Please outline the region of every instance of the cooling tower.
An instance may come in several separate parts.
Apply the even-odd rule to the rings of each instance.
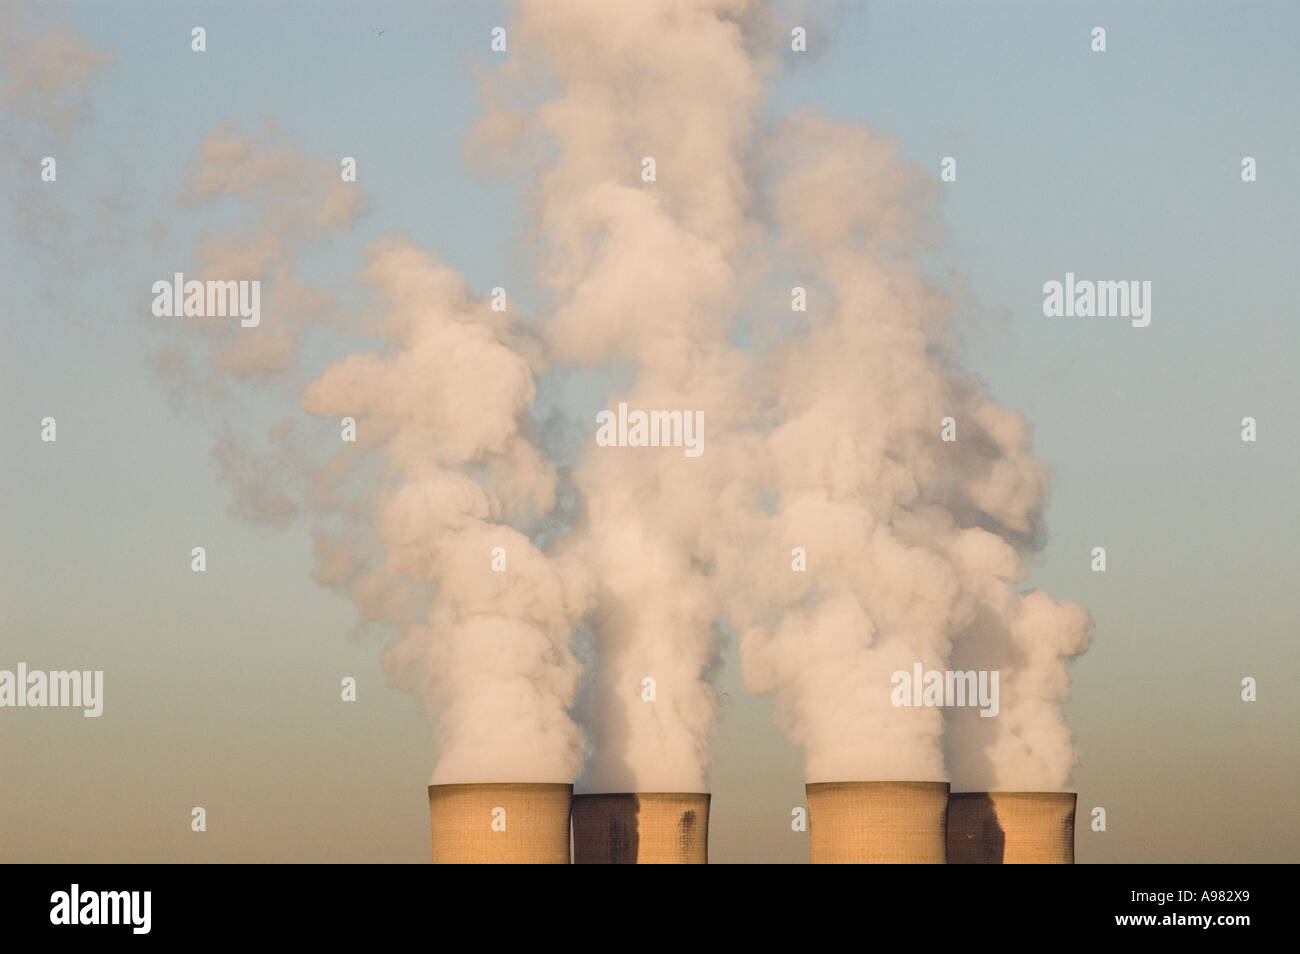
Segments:
[[[705,793],[613,793],[576,795],[573,801],[573,828],[574,862],[580,864],[707,864],[709,794]]]
[[[434,863],[569,864],[569,816],[572,791],[572,784],[526,783],[433,785],[428,787],[432,835],[432,859]]]
[[[901,781],[897,782],[835,782],[811,783],[806,786],[811,863],[827,864],[890,863],[944,864],[946,834],[945,823],[949,785],[943,782]]]
[[[1072,864],[1074,860],[1074,819],[1077,793],[1057,792],[969,792],[952,794],[949,799],[947,829],[947,862],[953,864]]]

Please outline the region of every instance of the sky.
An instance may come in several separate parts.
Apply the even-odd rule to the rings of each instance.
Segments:
[[[353,605],[314,584],[308,529],[267,530],[236,521],[211,456],[214,429],[198,395],[170,394],[150,363],[159,339],[147,289],[191,261],[195,237],[223,226],[223,209],[182,209],[183,173],[207,135],[227,122],[250,134],[273,126],[295,150],[324,161],[357,156],[370,212],[303,264],[312,276],[354,275],[366,243],[396,230],[463,272],[476,295],[502,284],[533,301],[518,186],[467,170],[461,140],[482,110],[476,77],[496,65],[488,33],[510,16],[499,4],[126,3],[42,7],[112,59],[89,83],[83,120],[64,135],[6,112],[0,120],[0,308],[5,333],[0,351],[0,667],[104,669],[105,712],[96,720],[72,710],[0,710],[0,859],[11,861],[427,861],[431,731],[414,698],[389,686],[380,662],[383,638],[357,629]],[[1046,544],[1028,582],[1089,607],[1097,624],[1090,650],[1072,665],[1079,862],[1296,861],[1300,832],[1289,820],[1300,788],[1298,499],[1300,184],[1297,180],[1300,14],[1292,3],[999,3],[845,3],[822,15],[807,54],[771,83],[769,118],[807,105],[897,139],[902,154],[938,174],[942,156],[957,158],[957,181],[942,184],[946,243],[929,264],[936,275],[961,279],[979,305],[962,325],[964,360],[997,399],[1033,424],[1035,453],[1053,469]],[[726,645],[716,679],[728,701],[713,748],[711,862],[806,861],[807,835],[790,831],[790,808],[803,803],[801,755],[771,723],[772,700],[744,692],[735,647]],[[1048,319],[1042,312],[1042,285],[1065,276],[1152,281],[1153,322]],[[58,181],[41,183],[39,157],[57,157]],[[358,702],[339,703],[341,677],[357,678]],[[190,572],[194,545],[208,549],[208,572]],[[43,417],[57,417],[58,442],[39,440]],[[207,29],[207,52],[190,51],[190,29]],[[1090,570],[1092,547],[1107,548],[1107,572]],[[191,832],[192,807],[207,809],[208,831]],[[1258,181],[1241,181],[1241,157],[1256,158]],[[1106,27],[1108,51],[1090,52],[1094,26]],[[1245,676],[1258,679],[1258,701],[1240,700]],[[1240,440],[1244,416],[1258,421],[1258,441]],[[1106,831],[1089,828],[1094,808],[1105,808]]]

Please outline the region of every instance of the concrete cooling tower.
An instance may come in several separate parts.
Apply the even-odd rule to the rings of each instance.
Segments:
[[[852,864],[869,863],[940,864],[945,862],[946,818],[949,783],[916,781],[882,782],[835,782],[811,783],[806,786],[810,843],[810,861],[815,864]]]
[[[572,803],[574,862],[578,864],[707,864],[710,795],[706,793],[613,793],[577,795]]]
[[[1074,864],[1074,820],[1077,794],[1064,792],[969,792],[952,794],[949,801],[947,825],[947,862],[952,864]]]
[[[569,820],[572,784],[525,783],[430,785],[428,789],[432,834],[432,859],[434,863],[560,864],[569,864]]]

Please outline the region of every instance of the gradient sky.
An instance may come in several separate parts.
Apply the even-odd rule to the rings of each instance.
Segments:
[[[149,284],[190,262],[195,233],[223,225],[220,214],[181,212],[176,200],[184,168],[209,132],[228,120],[249,134],[271,119],[294,148],[317,159],[356,155],[373,210],[351,233],[309,261],[312,274],[354,275],[365,242],[398,229],[463,272],[476,294],[502,283],[526,301],[531,267],[516,238],[524,222],[515,188],[466,176],[459,141],[480,110],[474,73],[494,66],[487,33],[509,16],[498,4],[158,3],[70,4],[65,14],[88,45],[116,56],[91,85],[89,116],[65,139],[4,114],[0,134],[20,144],[20,161],[1,153],[0,346],[0,668],[105,669],[105,714],[95,721],[74,710],[0,709],[0,861],[427,861],[430,730],[414,698],[387,687],[377,639],[355,637],[353,605],[313,584],[307,528],[276,533],[235,522],[211,461],[211,422],[177,408],[150,366]],[[1279,3],[875,3],[827,16],[807,58],[773,84],[771,114],[810,104],[896,137],[904,154],[936,171],[943,155],[959,160],[942,209],[950,237],[933,270],[962,276],[985,310],[965,327],[965,358],[999,400],[1033,422],[1035,452],[1054,468],[1047,544],[1029,582],[1089,607],[1098,623],[1091,650],[1074,665],[1070,719],[1078,738],[1079,862],[1294,861],[1300,858],[1298,702],[1300,399],[1300,180],[1299,7]],[[734,647],[727,646],[718,684],[731,697],[716,742],[710,853],[714,862],[807,860],[807,836],[789,831],[790,807],[803,803],[801,756],[770,723],[771,702],[743,692]],[[1152,325],[1044,318],[1041,286],[1072,271],[1083,277],[1152,281]],[[58,183],[40,183],[37,158],[58,157]],[[339,678],[358,678],[358,704],[339,703]],[[1240,702],[1242,676],[1259,679],[1259,702]],[[1109,52],[1089,52],[1091,27],[1107,28]],[[207,28],[208,53],[190,52],[190,27]],[[208,573],[190,572],[192,546],[208,548]],[[44,416],[58,417],[58,443],[38,440]],[[1258,419],[1258,443],[1240,441],[1241,417]],[[1109,572],[1089,571],[1095,545],[1108,548]],[[208,832],[190,832],[192,806],[207,808]],[[1258,182],[1240,181],[1243,155],[1257,158]],[[1107,809],[1107,832],[1087,829],[1092,807]]]

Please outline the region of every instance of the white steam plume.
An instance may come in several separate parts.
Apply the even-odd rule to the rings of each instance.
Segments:
[[[380,485],[374,500],[374,532],[383,557],[365,569],[351,562],[356,540],[318,537],[317,554],[321,577],[351,594],[367,618],[392,625],[400,637],[385,655],[385,664],[399,685],[421,695],[434,718],[440,750],[433,783],[508,781],[564,782],[572,780],[582,759],[581,737],[568,712],[576,693],[580,668],[570,649],[571,632],[586,610],[587,579],[579,567],[548,559],[523,531],[554,508],[555,477],[530,440],[528,410],[535,396],[534,372],[504,315],[469,297],[460,277],[402,241],[389,241],[374,247],[363,280],[378,287],[389,309],[377,332],[384,344],[380,354],[351,355],[329,366],[303,395],[303,410],[328,418],[355,417],[360,440],[377,448],[381,456]],[[494,550],[505,571],[493,571]]]
[[[544,332],[553,360],[589,367],[617,366],[631,373],[630,385],[610,397],[610,406],[703,414],[704,454],[688,459],[681,448],[598,447],[593,440],[597,407],[588,409],[586,447],[572,474],[582,510],[565,549],[590,568],[597,583],[591,619],[595,651],[584,716],[593,744],[580,786],[593,791],[706,791],[717,700],[706,676],[718,653],[716,629],[723,603],[713,566],[728,524],[724,514],[747,456],[736,425],[748,415],[747,356],[727,340],[739,305],[735,261],[746,238],[749,190],[744,169],[760,100],[760,64],[745,47],[745,2],[553,3],[521,2],[510,33],[518,68],[549,76],[558,92],[531,116],[501,108],[509,91],[488,90],[495,108],[480,128],[479,149],[504,134],[552,142],[559,157],[543,169],[532,197],[540,246],[540,274],[555,303]],[[643,181],[646,157],[655,163],[655,181]]]
[[[512,316],[471,298],[459,276],[400,238],[376,243],[362,278],[385,302],[374,353],[350,354],[328,366],[304,391],[301,408],[329,423],[356,418],[359,446],[306,465],[285,449],[274,468],[304,470],[303,503],[316,517],[317,576],[399,635],[384,660],[395,681],[423,698],[439,729],[435,782],[572,780],[593,791],[707,790],[717,700],[709,682],[722,622],[738,630],[746,685],[777,694],[777,721],[805,749],[808,780],[946,778],[963,787],[1062,788],[1075,758],[1060,708],[1068,689],[1064,662],[1085,647],[1092,623],[1082,608],[1019,591],[1023,556],[1039,544],[1047,472],[1029,453],[1029,427],[958,366],[952,314],[961,306],[923,277],[916,252],[934,239],[934,183],[873,134],[802,115],[773,130],[764,159],[776,177],[770,196],[777,248],[810,292],[806,332],[784,337],[766,325],[743,347],[732,338],[764,239],[751,208],[765,61],[749,45],[755,23],[770,23],[767,11],[740,0],[622,4],[523,0],[509,26],[511,59],[483,88],[489,111],[467,145],[483,167],[531,172],[532,241],[547,298],[541,343],[525,335]],[[575,525],[555,546],[541,547],[539,530],[556,519],[557,470],[540,452],[530,424],[538,378],[549,367],[623,372],[628,382],[608,404],[703,415],[703,449],[596,447],[594,406],[584,418],[589,437],[569,477],[579,502]],[[290,260],[304,238],[349,225],[356,208],[292,192],[288,209],[257,188],[300,166],[218,142],[192,179],[191,195],[221,194],[262,204],[264,228],[247,247],[263,274]],[[922,667],[1000,669],[1001,714],[975,721],[890,704],[891,673]],[[297,368],[302,336],[285,308],[268,307],[261,340],[213,349],[213,372],[248,386]],[[594,636],[581,734],[572,717],[581,678],[571,640],[585,622]],[[276,497],[248,507],[268,520],[296,512]],[[791,548],[807,550],[808,573],[791,572]],[[239,246],[212,240],[203,246],[216,261]],[[325,306],[309,294],[296,312],[309,319]],[[941,420],[956,421],[957,441],[940,441]],[[211,277],[245,277],[234,259]],[[642,181],[643,158],[654,158],[655,181]],[[655,680],[655,702],[644,701],[644,679]],[[491,571],[498,546],[509,569]],[[292,430],[272,437],[292,450]]]
[[[807,331],[775,349],[771,366],[771,428],[760,473],[775,501],[738,588],[744,675],[750,690],[776,692],[778,724],[805,750],[807,780],[942,780],[951,772],[955,787],[1061,788],[1075,759],[1059,708],[1068,690],[1064,661],[1085,647],[1092,623],[1080,607],[1013,590],[1024,576],[1020,555],[1039,540],[1047,471],[1029,453],[1029,428],[1021,417],[1001,407],[957,363],[950,314],[958,306],[923,280],[914,252],[935,239],[933,180],[898,158],[892,145],[865,131],[802,114],[789,120],[773,139],[774,217],[791,263],[804,270],[809,297]],[[963,744],[943,746],[943,710],[893,706],[890,675],[920,662],[925,670],[1000,669],[1001,714],[994,718],[961,719]],[[791,572],[792,548],[806,549],[808,572]],[[939,439],[945,417],[955,421],[956,442]]]
[[[538,347],[516,333],[514,316],[471,298],[461,277],[398,237],[375,242],[359,281],[382,299],[383,313],[358,328],[329,291],[295,279],[295,264],[309,250],[350,227],[364,204],[355,186],[341,185],[334,163],[309,159],[280,144],[264,145],[227,127],[209,137],[189,171],[185,205],[233,200],[252,212],[250,223],[227,233],[202,236],[197,247],[197,279],[264,281],[264,321],[253,329],[218,320],[182,327],[188,338],[159,352],[158,366],[171,381],[204,395],[206,411],[220,410],[223,430],[213,458],[234,489],[234,513],[254,522],[281,527],[304,515],[313,527],[317,580],[354,600],[363,624],[378,624],[398,634],[383,658],[393,683],[419,696],[437,726],[435,782],[572,781],[582,761],[582,736],[569,713],[580,670],[570,648],[571,634],[586,608],[589,583],[581,567],[546,557],[529,536],[555,505],[555,470],[539,454],[530,437]],[[271,426],[260,445],[236,432],[250,414],[242,399],[273,386],[278,393],[301,393],[301,410],[324,419],[310,436],[291,418]],[[306,334],[331,327],[372,337],[374,349],[349,353],[304,380]],[[355,419],[356,441],[335,452],[343,418]]]

